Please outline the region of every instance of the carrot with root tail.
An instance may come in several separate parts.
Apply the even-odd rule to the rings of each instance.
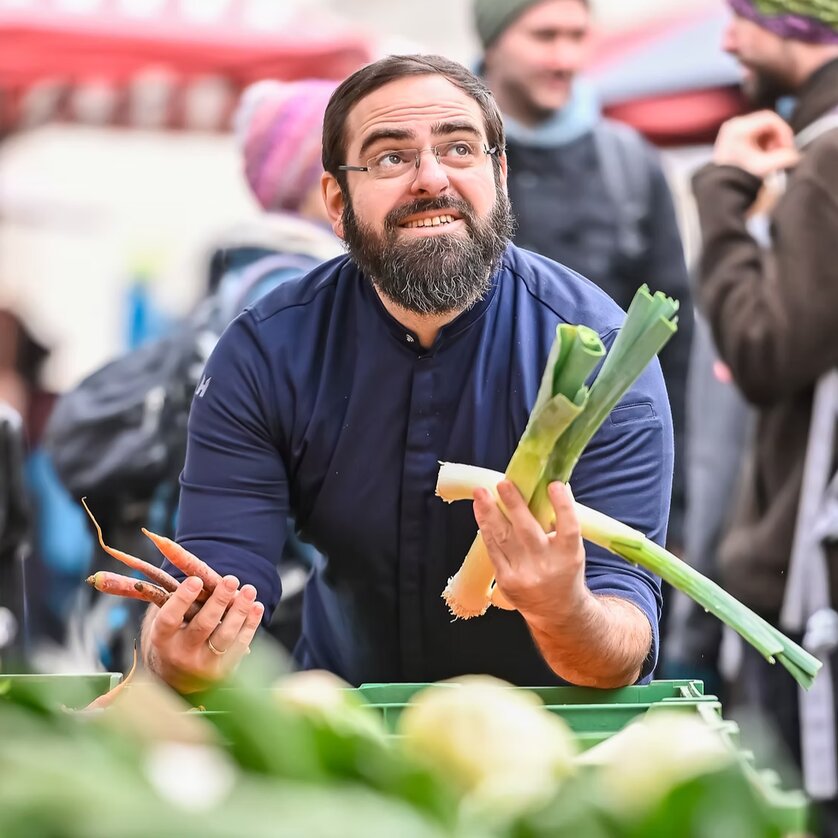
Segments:
[[[96,698],[83,708],[83,711],[88,711],[102,709],[110,706],[119,696],[125,688],[132,680],[136,674],[138,660],[137,645],[135,641],[133,652],[133,660],[131,668],[127,675],[114,687],[104,694]]]
[[[207,592],[212,593],[222,580],[222,576],[196,556],[171,539],[161,536],[142,528],[142,533],[149,538],[168,561],[187,575],[200,578]]]
[[[166,591],[172,592],[176,590],[179,584],[177,580],[160,568],[144,560],[108,546],[104,543],[102,529],[86,503],[86,498],[82,498],[81,502],[96,529],[99,543],[103,550],[111,556],[132,569],[141,573],[158,586]]]

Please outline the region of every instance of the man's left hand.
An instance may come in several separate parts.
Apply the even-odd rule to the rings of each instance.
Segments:
[[[564,611],[570,616],[579,604],[589,596],[585,582],[585,554],[580,528],[569,487],[559,482],[550,483],[548,492],[556,517],[555,532],[545,533],[532,514],[517,488],[507,479],[498,484],[498,494],[506,509],[505,516],[490,493],[480,488],[474,491],[474,513],[490,558],[495,569],[496,581],[506,600],[526,618],[555,620]]]

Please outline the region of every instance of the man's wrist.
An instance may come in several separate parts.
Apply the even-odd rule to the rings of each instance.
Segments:
[[[521,614],[531,629],[549,634],[558,632],[565,633],[584,632],[597,617],[601,610],[602,605],[584,583],[576,591],[572,592],[555,604],[549,613],[538,613],[521,610]]]

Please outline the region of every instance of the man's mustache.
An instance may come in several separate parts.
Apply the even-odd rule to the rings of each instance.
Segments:
[[[426,212],[443,212],[447,210],[452,210],[462,217],[469,228],[473,229],[474,214],[471,205],[464,200],[447,197],[441,197],[434,199],[416,200],[390,211],[385,218],[385,227],[388,231],[397,229],[407,219],[413,215]]]

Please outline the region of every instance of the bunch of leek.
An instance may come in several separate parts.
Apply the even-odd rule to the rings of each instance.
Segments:
[[[463,465],[443,463],[436,492],[445,501],[472,499],[475,487],[488,488],[501,505],[495,488],[504,477],[517,486],[540,525],[548,532],[554,525],[552,506],[546,491],[551,481],[567,482],[585,447],[625,393],[677,329],[677,303],[660,293],[652,295],[644,285],[635,295],[624,324],[590,388],[584,384],[606,351],[596,334],[585,327],[559,326],[528,424],[504,474]],[[576,503],[583,538],[651,571],[725,622],[772,663],[779,661],[804,688],[809,688],[822,663],[721,588],[639,532],[596,511]],[[499,590],[493,587],[494,570],[479,532],[459,572],[449,581],[443,595],[454,616],[466,619],[484,614],[490,604],[509,607]]]

